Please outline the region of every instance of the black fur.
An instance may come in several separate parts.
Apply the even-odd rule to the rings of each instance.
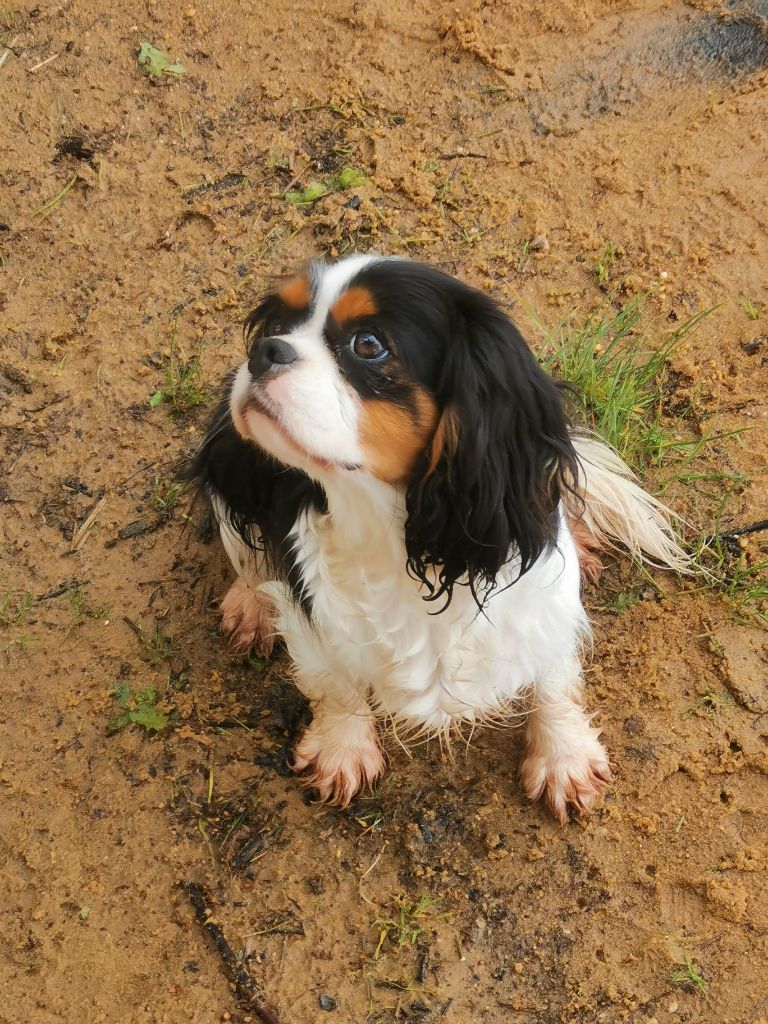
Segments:
[[[380,261],[365,268],[353,281],[369,287],[397,344],[399,362],[432,393],[441,412],[451,409],[459,440],[455,453],[446,452],[430,473],[430,451],[426,452],[407,491],[405,535],[409,571],[429,588],[434,566],[439,580],[426,599],[450,601],[456,583],[468,584],[480,606],[494,589],[500,568],[517,555],[520,576],[557,540],[557,507],[564,490],[577,479],[577,461],[568,433],[568,423],[559,386],[542,370],[514,324],[489,297],[430,267],[403,261]]]
[[[235,429],[229,412],[230,378],[225,383],[222,396],[202,446],[180,473],[182,479],[196,482],[201,497],[208,501],[213,490],[226,504],[229,522],[247,546],[265,553],[268,564],[278,578],[287,580],[296,598],[310,615],[311,608],[288,536],[300,514],[313,507],[325,512],[326,500],[323,488],[300,470],[283,466],[255,445],[242,439]]]

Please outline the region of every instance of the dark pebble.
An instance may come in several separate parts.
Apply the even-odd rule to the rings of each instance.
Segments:
[[[740,347],[744,353],[751,356],[757,354],[760,350],[764,342],[768,336],[764,335],[756,338],[748,342],[742,342]]]

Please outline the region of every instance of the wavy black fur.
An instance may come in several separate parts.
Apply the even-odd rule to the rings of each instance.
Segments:
[[[578,462],[569,437],[569,425],[560,387],[541,369],[517,328],[495,302],[486,295],[432,268],[404,261],[380,261],[364,269],[354,280],[370,287],[386,319],[388,306],[397,310],[400,361],[432,392],[442,413],[450,409],[458,440],[454,451],[446,450],[433,472],[429,472],[430,454],[427,450],[407,491],[405,535],[409,572],[430,589],[427,600],[450,599],[456,584],[469,585],[480,606],[496,587],[499,570],[512,559],[519,559],[519,576],[527,572],[543,552],[555,544],[558,530],[557,507],[563,494],[578,477]],[[437,570],[437,586],[430,586]]]

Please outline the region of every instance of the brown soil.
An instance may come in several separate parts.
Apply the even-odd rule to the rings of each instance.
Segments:
[[[0,39],[13,46],[0,68],[0,290],[3,502],[0,594],[13,594],[1,631],[3,698],[0,713],[0,1020],[9,1023],[257,1020],[235,991],[181,884],[203,884],[217,923],[282,1021],[582,1022],[768,1021],[768,709],[765,634],[735,622],[722,597],[679,590],[669,579],[640,592],[628,566],[616,563],[588,595],[596,632],[589,691],[615,764],[616,784],[594,817],[562,829],[518,794],[513,733],[487,730],[450,762],[432,745],[407,755],[390,741],[392,769],[377,791],[343,812],[312,805],[284,768],[284,746],[304,713],[284,662],[249,665],[222,644],[214,606],[230,571],[180,505],[161,516],[154,497],[201,432],[204,410],[176,419],[150,405],[175,328],[177,352],[202,354],[202,379],[211,384],[241,357],[238,323],[264,284],[311,256],[368,248],[423,257],[473,282],[549,323],[607,300],[593,269],[608,242],[619,248],[604,286],[621,300],[657,285],[651,305],[658,336],[699,309],[717,305],[674,360],[683,430],[749,431],[712,445],[706,468],[746,474],[723,519],[729,527],[764,518],[768,445],[768,276],[765,5],[649,0],[412,3],[400,0],[99,4],[88,0],[0,10]],[[177,724],[156,735],[132,726],[108,735],[116,684],[157,688]],[[302,210],[283,201],[287,186],[333,175],[346,165],[365,169],[369,183]],[[382,919],[397,917],[397,897],[415,901],[430,896],[415,944],[379,943]],[[695,484],[666,492],[697,526],[710,526],[722,484]],[[145,38],[186,65],[183,77],[152,82],[135,59]],[[160,624],[177,651],[150,661],[129,621],[150,634]],[[709,983],[706,993],[671,979],[688,958]],[[750,536],[747,557],[759,558],[766,533]],[[34,213],[76,179],[47,217]],[[741,307],[744,299],[763,306],[754,322]],[[619,614],[617,594],[638,598]],[[20,617],[22,595],[38,599]]]

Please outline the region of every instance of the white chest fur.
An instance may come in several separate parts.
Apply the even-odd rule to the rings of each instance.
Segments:
[[[284,636],[303,688],[311,698],[313,689],[348,705],[367,696],[377,713],[432,732],[447,731],[453,723],[500,716],[506,705],[572,653],[587,625],[579,596],[579,562],[567,527],[563,519],[557,548],[542,556],[532,569],[510,587],[501,584],[481,614],[468,588],[457,586],[448,608],[423,600],[424,589],[406,573],[402,497],[387,487],[361,489],[346,487],[337,494],[329,490],[329,513],[310,512],[297,523],[294,535],[297,558],[313,613],[309,621],[284,584],[267,583],[263,587],[278,608],[278,630]],[[513,563],[506,580],[517,574]]]

